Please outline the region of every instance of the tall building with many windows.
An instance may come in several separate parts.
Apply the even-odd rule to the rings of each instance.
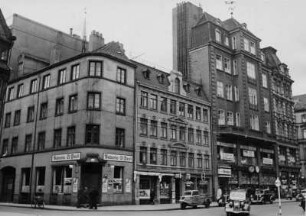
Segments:
[[[184,191],[190,189],[196,189],[211,194],[212,184],[211,153],[210,103],[208,102],[203,90],[202,86],[189,82],[183,81],[181,72],[171,70],[170,74],[140,63],[134,62],[137,66],[136,72],[135,107],[136,111],[135,116],[136,125],[135,126],[135,165],[134,169],[135,187],[135,198],[136,204],[141,204],[150,203],[150,193],[155,192],[157,203],[176,203]]]
[[[23,77],[15,80],[9,84],[6,98],[1,145],[0,192],[2,201],[26,203],[30,201],[37,192],[43,193],[46,203],[61,205],[76,205],[78,194],[83,188],[87,187],[91,190],[95,189],[99,191],[99,202],[105,205],[120,204],[131,204],[133,200],[132,192],[133,174],[133,137],[134,95],[134,80],[135,66],[125,55],[121,45],[117,42],[110,42],[91,52],[84,53],[54,64]]]
[[[284,186],[284,191],[296,187],[296,179],[299,172],[297,146],[294,140],[294,135],[291,93],[291,87],[292,81],[289,76],[287,66],[280,62],[276,54],[276,50],[270,47],[261,50],[259,38],[247,29],[247,25],[239,22],[233,18],[223,21],[205,12],[200,15],[193,16],[193,19],[200,18],[191,22],[188,14],[198,14],[201,9],[189,3],[181,3],[173,10],[173,24],[174,58],[174,68],[181,69],[180,62],[182,58],[188,66],[187,71],[182,69],[185,78],[202,85],[211,103],[212,126],[213,136],[213,173],[215,177],[214,184],[215,192],[219,186],[226,191],[234,187],[273,187],[276,177],[282,177]],[[189,41],[183,44],[180,38],[184,38]],[[282,107],[281,113],[275,107]],[[181,51],[187,49],[187,53]],[[281,95],[278,90],[282,91]]]

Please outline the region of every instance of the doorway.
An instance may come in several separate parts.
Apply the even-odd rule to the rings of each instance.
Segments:
[[[15,168],[11,167],[6,167],[2,169],[3,181],[2,186],[2,190],[1,201],[6,202],[13,202],[14,187],[15,177]]]
[[[84,163],[81,167],[81,186],[82,188],[87,187],[89,191],[96,189],[99,193],[99,201],[100,199],[101,193],[102,175],[102,165],[98,163]]]

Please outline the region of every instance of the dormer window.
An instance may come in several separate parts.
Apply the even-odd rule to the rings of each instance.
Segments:
[[[145,79],[150,79],[150,73],[151,73],[149,69],[145,69],[147,70],[143,70],[143,75]]]
[[[180,94],[180,82],[179,78],[175,78],[174,83],[174,92],[178,94]]]
[[[216,29],[215,32],[216,41],[220,43],[221,43],[221,31],[218,29]]]
[[[183,84],[185,85],[183,86],[186,92],[189,93],[190,91],[190,84],[186,83],[187,84]]]
[[[199,96],[201,96],[201,87],[196,87],[195,90],[196,94]]]
[[[163,84],[164,83],[165,75],[163,74],[159,74],[158,76],[157,74],[157,79],[159,82],[159,83]]]
[[[218,25],[221,25],[221,21],[222,20],[218,19],[216,21]]]

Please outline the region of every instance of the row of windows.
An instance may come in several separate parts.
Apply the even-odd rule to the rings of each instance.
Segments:
[[[239,90],[237,86],[233,86],[227,83],[224,89],[224,83],[220,81],[217,81],[217,96],[221,98],[226,98],[228,100],[233,101],[233,100],[237,102],[238,100],[239,102]],[[233,90],[234,92],[234,98],[233,95]],[[224,95],[224,91],[225,89],[225,93]]]
[[[170,129],[170,133],[169,135],[170,140],[188,141],[190,143],[194,143],[194,142],[200,145],[209,145],[209,132],[207,131],[195,130],[192,128],[188,128],[184,126],[180,126],[163,122],[160,123],[160,128],[158,125],[158,121],[154,120],[150,120],[150,126],[149,128],[148,122],[149,120],[145,118],[140,118],[140,135],[143,136],[148,136],[148,135],[153,138],[157,138],[159,136],[163,139],[168,139],[168,129]]]
[[[76,126],[67,127],[66,138],[66,144],[63,143],[63,129],[61,128],[55,129],[53,132],[53,148],[70,147],[76,145]],[[100,125],[96,125],[88,124],[85,129],[85,145],[98,145],[100,137]],[[2,156],[7,156],[5,155],[11,154],[15,154],[22,151],[20,148],[18,151],[18,136],[12,138],[11,143],[11,150],[9,154],[9,140],[4,138],[2,148]],[[116,128],[115,133],[115,146],[121,148],[125,148],[125,129],[121,128]],[[46,131],[40,131],[37,135],[37,144],[34,150],[41,151],[46,149]],[[26,134],[23,152],[30,152],[34,149],[33,142],[33,134]]]
[[[90,110],[101,110],[101,93],[99,92],[88,92],[87,95],[87,109]],[[125,99],[120,97],[116,97],[116,114],[121,115],[125,115],[126,113],[126,101]],[[78,108],[78,95],[76,94],[69,96],[69,98],[68,113],[72,113],[77,112]],[[64,97],[56,99],[55,110],[55,116],[58,116],[63,115],[64,111]],[[42,120],[47,118],[48,116],[48,102],[41,103],[39,119]],[[27,117],[27,122],[33,122],[34,120],[35,110],[35,106],[30,106],[29,108],[28,106]],[[15,126],[20,125],[21,114],[21,110],[16,110],[15,112],[13,124]],[[11,123],[11,112],[5,114],[5,124],[4,126],[7,128],[10,127]]]
[[[202,111],[201,107],[196,106],[194,109],[194,105],[188,104],[181,102],[177,102],[176,100],[165,98],[167,97],[159,97],[155,94],[150,94],[149,96],[148,92],[142,91],[141,90],[140,103],[140,107],[143,108],[153,110],[158,110],[161,112],[167,113],[169,109],[169,113],[174,115],[178,114],[179,116],[186,117],[192,119],[198,120],[201,121],[208,122],[208,110],[204,108]]]
[[[190,168],[194,168],[195,166],[195,154],[193,153],[182,152],[174,151],[170,151],[170,152],[166,149],[162,149],[158,150],[157,148],[150,148],[148,153],[148,148],[146,147],[140,147],[139,156],[139,163],[165,165],[186,167],[187,166],[186,162],[188,161],[188,167]],[[197,168],[203,168],[203,158],[202,154],[197,154],[197,159],[196,157],[197,163]],[[204,169],[210,169],[210,156],[208,155],[204,155]],[[170,159],[170,165],[168,161],[168,160]],[[178,164],[178,160],[179,158],[179,162]]]
[[[102,77],[103,75],[103,62],[101,61],[89,61],[89,65],[88,76],[91,77]],[[12,100],[17,97],[18,98],[19,98],[25,95],[24,90],[24,84],[22,83],[17,86],[17,96],[15,93],[14,86],[13,86],[8,89],[8,94],[7,99],[8,101]],[[122,84],[126,84],[127,80],[127,76],[126,69],[119,67],[117,67],[116,81]],[[67,68],[63,68],[58,71],[57,84],[57,85],[61,85],[69,81],[67,80],[68,75]],[[70,75],[70,81],[72,81],[76,80],[80,78],[80,64],[76,64],[71,66]],[[50,86],[51,74],[47,74],[43,76],[41,90],[42,90],[50,88]],[[30,81],[30,94],[37,92],[39,89],[38,80],[37,78]]]

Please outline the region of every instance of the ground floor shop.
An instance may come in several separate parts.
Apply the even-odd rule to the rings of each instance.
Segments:
[[[43,196],[47,204],[64,205],[76,205],[81,193],[85,194],[87,198],[82,200],[82,202],[89,202],[88,194],[94,190],[98,191],[98,203],[103,205],[132,204],[133,200],[132,192],[133,170],[133,157],[131,152],[115,151],[100,149],[90,150],[92,149],[74,149],[76,150],[54,152],[50,153],[41,153],[33,155],[27,155],[3,158],[0,171],[0,185],[1,201],[21,203],[28,203],[33,199],[34,195],[38,193]]]
[[[211,175],[204,176],[199,173],[183,173],[166,173],[156,172],[134,171],[135,189],[135,198],[136,204],[148,204],[152,203],[153,196],[155,203],[163,204],[170,203],[177,203],[184,191],[189,190],[199,190],[201,193],[212,194],[212,180]]]

